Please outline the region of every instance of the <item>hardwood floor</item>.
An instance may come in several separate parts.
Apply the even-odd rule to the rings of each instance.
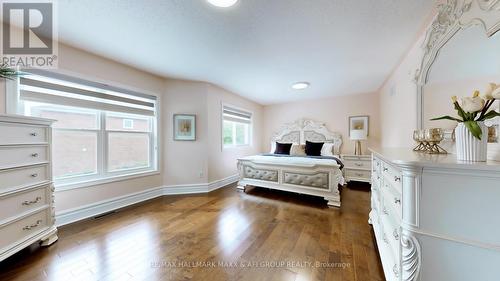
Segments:
[[[46,249],[35,245],[0,263],[0,280],[215,280],[384,280],[383,274],[372,238],[371,229],[367,222],[369,209],[370,192],[348,188],[343,188],[341,209],[326,209],[326,202],[319,198],[258,188],[250,189],[245,193],[236,191],[235,186],[229,186],[209,194],[188,196],[170,196],[149,201],[100,218],[77,223],[60,228],[58,242]]]

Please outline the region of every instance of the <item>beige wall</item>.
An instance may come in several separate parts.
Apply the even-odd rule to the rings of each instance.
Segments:
[[[59,46],[59,71],[80,77],[108,83],[154,94],[160,95],[164,92],[165,86],[165,82],[163,78],[150,74],[84,51],[61,44]],[[158,175],[145,177],[89,187],[65,191],[60,191],[56,192],[56,211],[65,210],[132,193],[137,192],[162,185],[162,174]],[[164,126],[160,119],[159,129]]]
[[[236,163],[238,157],[262,153],[263,106],[233,94],[219,87],[212,85],[208,85],[208,118],[209,138],[208,155],[209,175],[209,182],[228,177],[237,173]],[[227,148],[222,148],[222,104],[227,104],[249,111],[253,113],[252,134],[252,140],[251,145],[247,147]]]
[[[191,184],[196,183],[204,183],[208,182],[208,171],[207,158],[208,140],[207,117],[207,83],[176,80],[168,80],[166,83],[166,92],[162,100],[162,111],[165,129],[163,133],[164,138],[165,148],[163,152],[164,156],[164,168],[163,181],[165,185]],[[196,141],[173,141],[173,114],[196,114]]]
[[[378,145],[380,140],[380,114],[379,99],[378,95],[374,93],[369,94],[351,95],[311,100],[267,106],[264,109],[264,141],[265,151],[269,151],[272,136],[284,123],[291,122],[301,118],[306,118],[324,122],[329,130],[341,133],[343,138],[343,145],[340,152],[347,154],[354,152],[354,142],[349,139],[349,131],[348,116],[367,115],[370,117],[369,122],[369,136],[368,141],[363,141],[362,146],[365,152],[368,146]]]
[[[245,99],[221,88],[207,83],[178,80],[167,80],[166,87],[166,94],[162,100],[163,119],[167,129],[164,133],[166,146],[164,153],[165,165],[163,177],[165,185],[171,185],[201,183],[208,183],[237,174],[236,161],[238,157],[261,153],[261,142],[262,106],[254,102]],[[221,112],[223,103],[230,104],[253,112],[253,139],[252,146],[226,149],[222,149]],[[196,142],[188,141],[173,141],[172,119],[175,113],[196,114],[196,132],[197,138]]]
[[[415,36],[416,40],[407,53],[402,59],[400,64],[396,67],[379,91],[380,100],[381,126],[381,146],[388,147],[410,147],[414,145],[412,138],[413,132],[417,126],[417,91],[416,84],[414,80],[417,69],[419,69],[423,54],[423,43],[427,29],[434,17],[436,11],[433,11],[426,21],[419,33]],[[438,0],[436,5],[443,0]]]
[[[217,87],[207,83],[168,79],[144,72],[116,62],[60,43],[59,48],[59,67],[57,71],[78,77],[106,83],[152,94],[159,96],[160,116],[158,125],[160,157],[159,161],[160,169],[159,174],[111,183],[64,191],[56,191],[56,211],[58,212],[141,191],[160,186],[205,183],[212,182],[236,174],[236,157],[253,154],[260,152],[261,146],[261,140],[262,106]],[[254,112],[253,143],[251,147],[239,149],[221,150],[221,106],[222,102],[233,104]],[[173,117],[175,113],[197,114],[197,138],[196,142],[182,141],[173,141]],[[0,80],[0,113],[5,113],[5,87],[4,82]]]

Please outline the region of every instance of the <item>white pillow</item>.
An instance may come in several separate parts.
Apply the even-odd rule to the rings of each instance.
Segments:
[[[277,142],[273,141],[271,143],[271,151],[268,153],[273,154],[274,154],[276,149],[276,143]]]
[[[325,156],[334,157],[333,153],[334,145],[333,143],[324,143],[321,150],[321,156]]]
[[[293,144],[292,144],[290,152],[291,157],[292,156],[306,156],[305,149],[305,145]]]

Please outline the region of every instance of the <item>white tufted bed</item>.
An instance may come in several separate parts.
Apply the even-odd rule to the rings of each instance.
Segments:
[[[279,157],[271,155],[255,155],[238,159],[238,169],[240,177],[238,184],[238,188],[244,190],[246,186],[255,186],[287,191],[323,197],[328,202],[328,206],[340,207],[341,203],[339,189],[339,185],[344,183],[340,165],[335,159],[323,159],[304,157]],[[323,124],[311,120],[301,119],[293,123],[286,124],[280,131],[273,136],[272,141],[287,143],[305,144],[305,141],[332,143],[334,148],[333,154],[340,155],[340,147],[342,144],[342,139],[339,133],[330,132]]]

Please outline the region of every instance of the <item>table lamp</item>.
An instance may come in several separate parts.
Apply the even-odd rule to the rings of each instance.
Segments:
[[[350,139],[356,141],[355,146],[355,155],[362,155],[361,142],[361,140],[366,140],[367,138],[367,136],[365,130],[360,130],[354,129],[350,131]]]

